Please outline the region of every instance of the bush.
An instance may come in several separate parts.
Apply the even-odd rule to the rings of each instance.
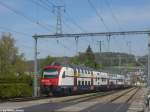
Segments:
[[[32,83],[32,79],[31,76],[27,75],[23,75],[19,76],[10,75],[8,76],[1,76],[0,79],[0,83],[24,83],[31,84]]]
[[[13,83],[9,84],[7,83],[3,83],[5,84],[0,84],[0,98],[5,99],[3,98],[8,98],[21,97],[32,96],[32,88],[29,84],[21,83]]]

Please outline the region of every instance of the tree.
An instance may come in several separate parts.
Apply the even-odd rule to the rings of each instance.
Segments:
[[[15,45],[15,40],[12,38],[10,32],[9,34],[5,35],[7,34],[3,34],[0,39],[0,75],[3,76],[14,75],[19,74],[19,75],[23,74],[26,70],[26,66],[23,58],[23,55],[19,55],[17,47]]]
[[[72,59],[72,63],[75,64],[80,65],[84,65],[91,68],[97,69],[101,67],[96,61],[95,58],[95,56],[90,46],[91,45],[89,45],[85,52],[86,53],[80,53],[79,56],[77,56]]]
[[[40,68],[44,66],[51,65],[54,61],[55,59],[53,57],[49,56],[47,56],[46,59],[42,60],[40,66]]]

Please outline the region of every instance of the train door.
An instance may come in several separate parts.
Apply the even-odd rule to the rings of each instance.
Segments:
[[[73,91],[77,91],[77,78],[78,74],[79,74],[77,69],[74,69],[74,82]]]
[[[94,90],[93,77],[94,75],[92,70],[91,72],[91,90]]]

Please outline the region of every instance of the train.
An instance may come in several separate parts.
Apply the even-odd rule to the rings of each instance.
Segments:
[[[57,63],[57,64],[46,66],[43,67],[41,73],[40,84],[41,94],[48,95],[69,95],[83,93],[91,92],[104,91],[116,89],[121,89],[126,88],[131,86],[131,84],[130,77],[126,75],[115,74],[111,74],[109,73],[96,70],[86,67],[82,66],[68,65],[62,65]]]

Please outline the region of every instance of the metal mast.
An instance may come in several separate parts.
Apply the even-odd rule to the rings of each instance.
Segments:
[[[64,6],[54,6],[54,13],[55,13],[57,17],[56,28],[56,34],[62,34],[63,30],[62,32],[62,18],[61,20],[62,14],[62,9],[64,13],[65,11]]]
[[[99,53],[103,52],[102,51],[102,42],[104,41],[99,40],[101,41],[97,41],[99,44]]]
[[[34,59],[35,57],[34,62],[34,72],[33,85],[33,96],[36,97],[38,96],[38,81],[37,83],[38,70],[37,57],[37,42],[38,38],[34,37],[35,42],[34,51]]]
[[[149,90],[150,90],[150,32],[148,35],[148,77],[147,80],[148,78],[147,82]]]

